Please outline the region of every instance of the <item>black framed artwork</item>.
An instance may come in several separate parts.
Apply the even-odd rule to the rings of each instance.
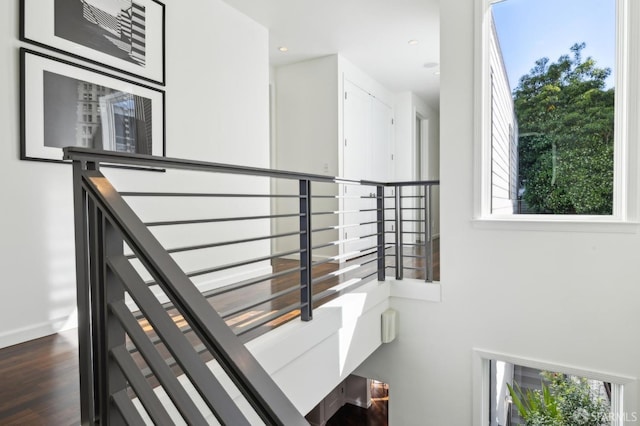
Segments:
[[[157,0],[21,0],[20,39],[50,49],[158,84],[165,85],[165,6]]]
[[[104,150],[161,156],[165,156],[165,100],[163,91],[127,80],[37,52],[22,48],[20,52],[21,64],[21,160],[62,161],[62,147],[75,146]]]

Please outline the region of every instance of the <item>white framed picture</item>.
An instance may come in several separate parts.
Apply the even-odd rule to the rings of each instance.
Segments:
[[[165,6],[157,0],[21,0],[20,39],[50,49],[158,84],[165,85]]]
[[[92,149],[161,156],[165,156],[165,103],[163,91],[104,73],[57,58],[23,48],[20,52],[21,58],[21,160],[62,161],[63,155],[62,148],[69,146],[85,147]]]

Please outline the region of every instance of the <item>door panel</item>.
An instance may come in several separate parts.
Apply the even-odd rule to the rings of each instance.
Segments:
[[[349,81],[345,81],[344,118],[343,122],[345,142],[343,153],[344,178],[383,181],[389,180],[390,160],[390,149],[392,138],[392,109],[380,101]],[[342,192],[346,197],[343,203],[344,211],[369,210],[376,208],[376,188],[372,186],[360,186],[346,185]],[[343,253],[356,252],[376,246],[376,223],[345,229],[342,234],[343,239],[352,240],[344,244]],[[343,213],[342,224],[375,222],[376,218],[376,211],[355,213]]]

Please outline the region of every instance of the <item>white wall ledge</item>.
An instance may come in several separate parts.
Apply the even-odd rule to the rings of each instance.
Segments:
[[[439,282],[428,283],[422,280],[412,279],[408,279],[398,280],[392,279],[390,280],[391,297],[433,302],[441,302],[441,286]]]
[[[637,233],[640,228],[640,223],[636,222],[594,218],[576,219],[573,217],[565,219],[557,216],[547,218],[515,217],[511,218],[505,217],[487,217],[472,219],[472,226],[478,229],[520,231],[574,232],[593,233],[624,233],[633,234]]]

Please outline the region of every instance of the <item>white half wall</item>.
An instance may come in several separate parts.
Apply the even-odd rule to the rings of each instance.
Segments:
[[[371,281],[315,309],[313,321],[306,322],[296,319],[247,343],[248,349],[301,413],[306,414],[332,390],[345,379],[369,356],[381,345],[381,314],[388,308],[392,285],[388,282]],[[247,404],[228,377],[223,376],[220,366],[212,360],[208,365],[248,417],[251,424],[263,424],[254,412],[246,408]],[[166,401],[165,405],[176,424],[182,424],[182,420],[164,392],[156,388],[161,401]],[[209,424],[218,424],[202,400],[198,397],[194,402],[206,416]],[[196,392],[185,377],[181,375],[180,380],[186,389]],[[148,424],[152,424],[146,413],[142,412]]]
[[[268,33],[266,29],[219,0],[190,0],[188,6],[180,0],[165,0],[167,16],[166,29],[166,131],[168,156],[263,167],[269,167],[269,100]],[[19,160],[19,46],[33,47],[18,41],[18,0],[0,2],[0,94],[0,130],[3,142],[0,146],[0,167],[3,178],[2,191],[4,200],[0,215],[0,267],[3,279],[1,294],[4,302],[0,315],[0,348],[53,333],[61,327],[74,325],[75,285],[71,166]],[[145,186],[158,177],[146,172],[108,171],[116,183],[135,182]],[[168,173],[160,179],[176,178],[183,190],[191,181],[189,177]],[[267,180],[256,183],[255,191],[269,191]],[[268,243],[251,249],[262,255],[269,251]],[[270,230],[266,222],[255,229],[266,235]],[[268,204],[262,203],[257,208],[268,210]]]

